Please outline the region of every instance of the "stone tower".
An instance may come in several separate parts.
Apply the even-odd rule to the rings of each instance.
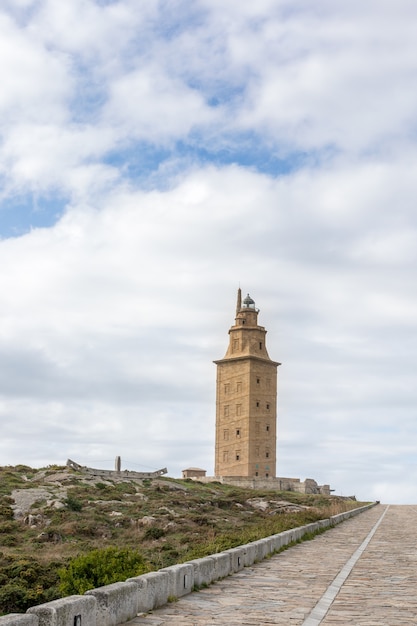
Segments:
[[[258,316],[259,310],[255,308],[255,303],[249,295],[242,301],[240,288],[238,292],[235,323],[229,330],[229,346],[223,359],[214,362],[217,366],[216,409],[215,477],[225,476],[258,477],[263,478],[276,477],[276,409],[277,387],[277,368],[280,364],[270,359],[266,347],[266,329],[258,324]]]

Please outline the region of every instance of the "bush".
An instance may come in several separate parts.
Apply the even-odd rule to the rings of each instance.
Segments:
[[[14,582],[8,582],[0,588],[0,604],[1,614],[5,614],[20,610],[25,610],[27,603],[27,591],[22,585],[13,581]]]
[[[0,535],[7,533],[12,533],[18,530],[19,530],[19,526],[17,522],[13,521],[6,521],[4,522],[0,522]]]
[[[18,538],[12,535],[2,536],[0,533],[0,545],[8,547],[15,546],[18,544]]]
[[[123,581],[130,577],[135,577],[150,570],[143,557],[139,552],[127,549],[120,549],[113,547],[104,549],[93,550],[84,555],[79,556],[71,560],[67,567],[59,570],[60,582],[60,590],[63,595],[82,594],[89,590],[116,582]]]
[[[26,611],[31,606],[47,602],[58,597],[57,581],[58,583],[57,563],[51,562],[48,567],[32,558],[16,558],[0,553],[0,615],[10,613]]]
[[[64,502],[67,508],[72,511],[78,512],[82,510],[82,503],[72,495],[68,495],[68,496]]]
[[[155,527],[151,527],[146,530],[146,531],[144,535],[144,539],[158,539],[165,535],[165,531],[162,529]]]
[[[13,511],[11,507],[6,504],[0,504],[0,520],[12,520],[13,518]]]

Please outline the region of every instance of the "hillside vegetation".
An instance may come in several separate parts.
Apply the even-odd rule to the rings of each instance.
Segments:
[[[89,584],[87,579],[82,589],[72,588],[68,572],[80,572],[80,565],[91,570],[91,562],[97,564],[94,581],[104,584],[109,581],[108,572],[99,577],[100,564],[112,555],[113,570],[120,579],[213,553],[323,518],[359,506],[358,502],[333,496],[306,495],[289,492],[243,489],[217,483],[204,484],[188,480],[165,478],[137,480],[116,478],[111,480],[94,478],[65,467],[52,466],[41,469],[17,466],[0,468],[0,614],[24,611],[30,606],[48,601],[67,593],[82,593]],[[105,559],[100,556],[105,549],[110,550]]]

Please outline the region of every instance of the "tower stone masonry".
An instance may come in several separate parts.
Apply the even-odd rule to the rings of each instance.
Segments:
[[[277,367],[281,364],[270,359],[266,346],[266,329],[258,324],[258,310],[249,294],[242,302],[240,287],[238,291],[235,324],[229,329],[229,345],[224,359],[213,361],[217,366],[216,403],[215,476],[274,478],[276,477],[277,399]]]

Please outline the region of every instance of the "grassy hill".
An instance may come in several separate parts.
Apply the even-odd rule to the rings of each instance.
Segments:
[[[74,557],[110,547],[139,551],[148,571],[207,555],[359,506],[357,502],[333,496],[307,495],[290,492],[244,489],[216,483],[204,484],[188,480],[164,478],[142,480],[117,478],[111,480],[95,478],[65,467],[52,466],[41,469],[18,466],[0,468],[0,614],[24,611],[30,606],[48,601],[61,596],[59,570],[66,567]]]

